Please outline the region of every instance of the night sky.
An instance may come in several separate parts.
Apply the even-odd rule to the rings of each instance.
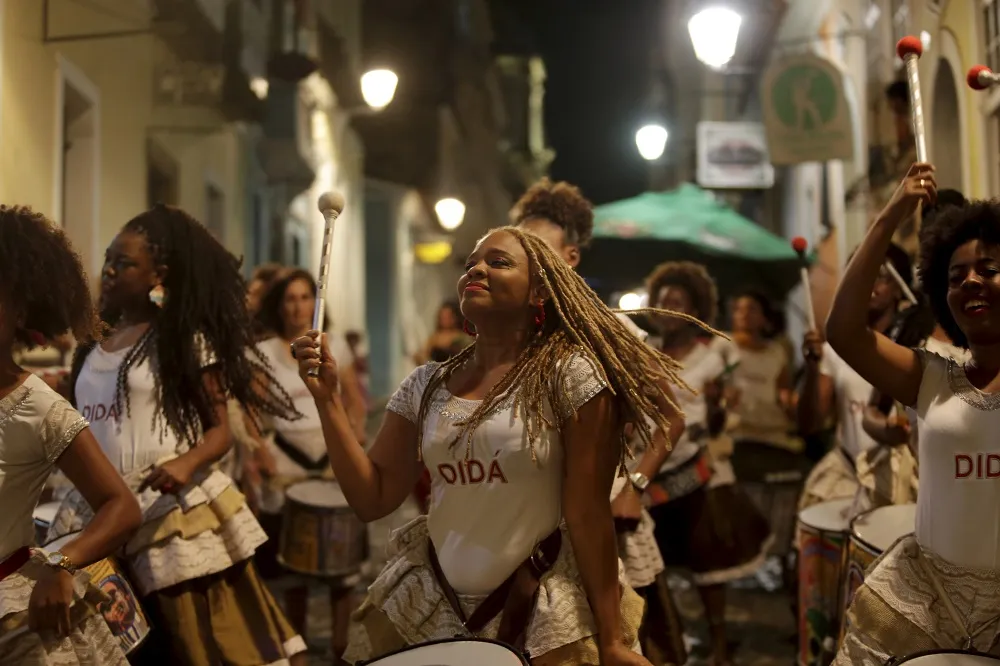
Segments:
[[[636,151],[633,135],[641,123],[648,87],[652,48],[661,28],[660,0],[492,0],[498,52],[538,52],[545,59],[548,75],[546,94],[546,126],[550,143],[558,155],[551,169],[552,178],[576,183],[597,204],[635,195],[647,189],[647,167]]]

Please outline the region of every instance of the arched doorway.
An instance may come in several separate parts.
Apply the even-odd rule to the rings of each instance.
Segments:
[[[939,61],[930,100],[933,105],[930,133],[930,156],[937,169],[936,174],[939,188],[963,189],[964,149],[961,136],[961,118],[956,79],[950,63],[942,57]]]

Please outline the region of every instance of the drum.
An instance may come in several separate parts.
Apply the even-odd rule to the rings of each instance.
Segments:
[[[997,666],[1000,661],[1000,657],[989,655],[969,653],[956,650],[942,650],[917,653],[900,659],[894,659],[889,662],[895,666],[907,665],[905,666]]]
[[[54,521],[61,502],[50,502],[37,505],[33,513],[33,518],[35,529],[35,544],[39,545],[45,543],[51,523]]]
[[[286,489],[286,498],[278,557],[279,563],[290,571],[301,574],[329,578],[342,578],[358,573],[368,554],[367,528],[350,507],[337,482],[324,479],[312,479],[293,484]]]
[[[880,507],[861,514],[851,520],[849,541],[845,556],[845,563],[843,571],[843,588],[841,594],[841,620],[840,637],[842,641],[848,627],[847,612],[855,592],[862,583],[867,570],[881,554],[891,546],[896,540],[914,532],[916,504],[904,504]]]
[[[509,646],[500,642],[482,639],[464,639],[458,638],[431,642],[406,648],[399,651],[374,660],[361,663],[367,666],[467,666],[472,663],[478,666],[529,666],[528,660]]]
[[[836,651],[840,607],[841,573],[849,523],[848,514],[854,502],[852,497],[813,505],[801,511],[798,518],[797,537],[799,552],[799,596],[798,611],[799,649],[798,666],[825,666],[831,662]]]
[[[108,596],[109,600],[101,605],[100,610],[113,635],[118,638],[126,655],[136,650],[150,634],[151,626],[128,580],[114,558],[110,557],[83,568],[90,575],[93,584]],[[68,534],[47,544],[44,549],[50,552],[58,551],[62,545],[74,539],[77,534]]]

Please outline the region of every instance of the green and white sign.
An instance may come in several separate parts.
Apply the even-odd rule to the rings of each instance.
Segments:
[[[762,80],[760,96],[771,161],[776,166],[839,159],[851,159],[854,155],[854,124],[845,95],[845,76],[841,69],[828,60],[812,54],[804,54],[779,59],[769,66]]]

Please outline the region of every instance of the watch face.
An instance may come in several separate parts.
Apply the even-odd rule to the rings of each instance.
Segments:
[[[61,563],[63,559],[63,555],[60,553],[50,553],[47,560],[50,565],[57,566]]]

